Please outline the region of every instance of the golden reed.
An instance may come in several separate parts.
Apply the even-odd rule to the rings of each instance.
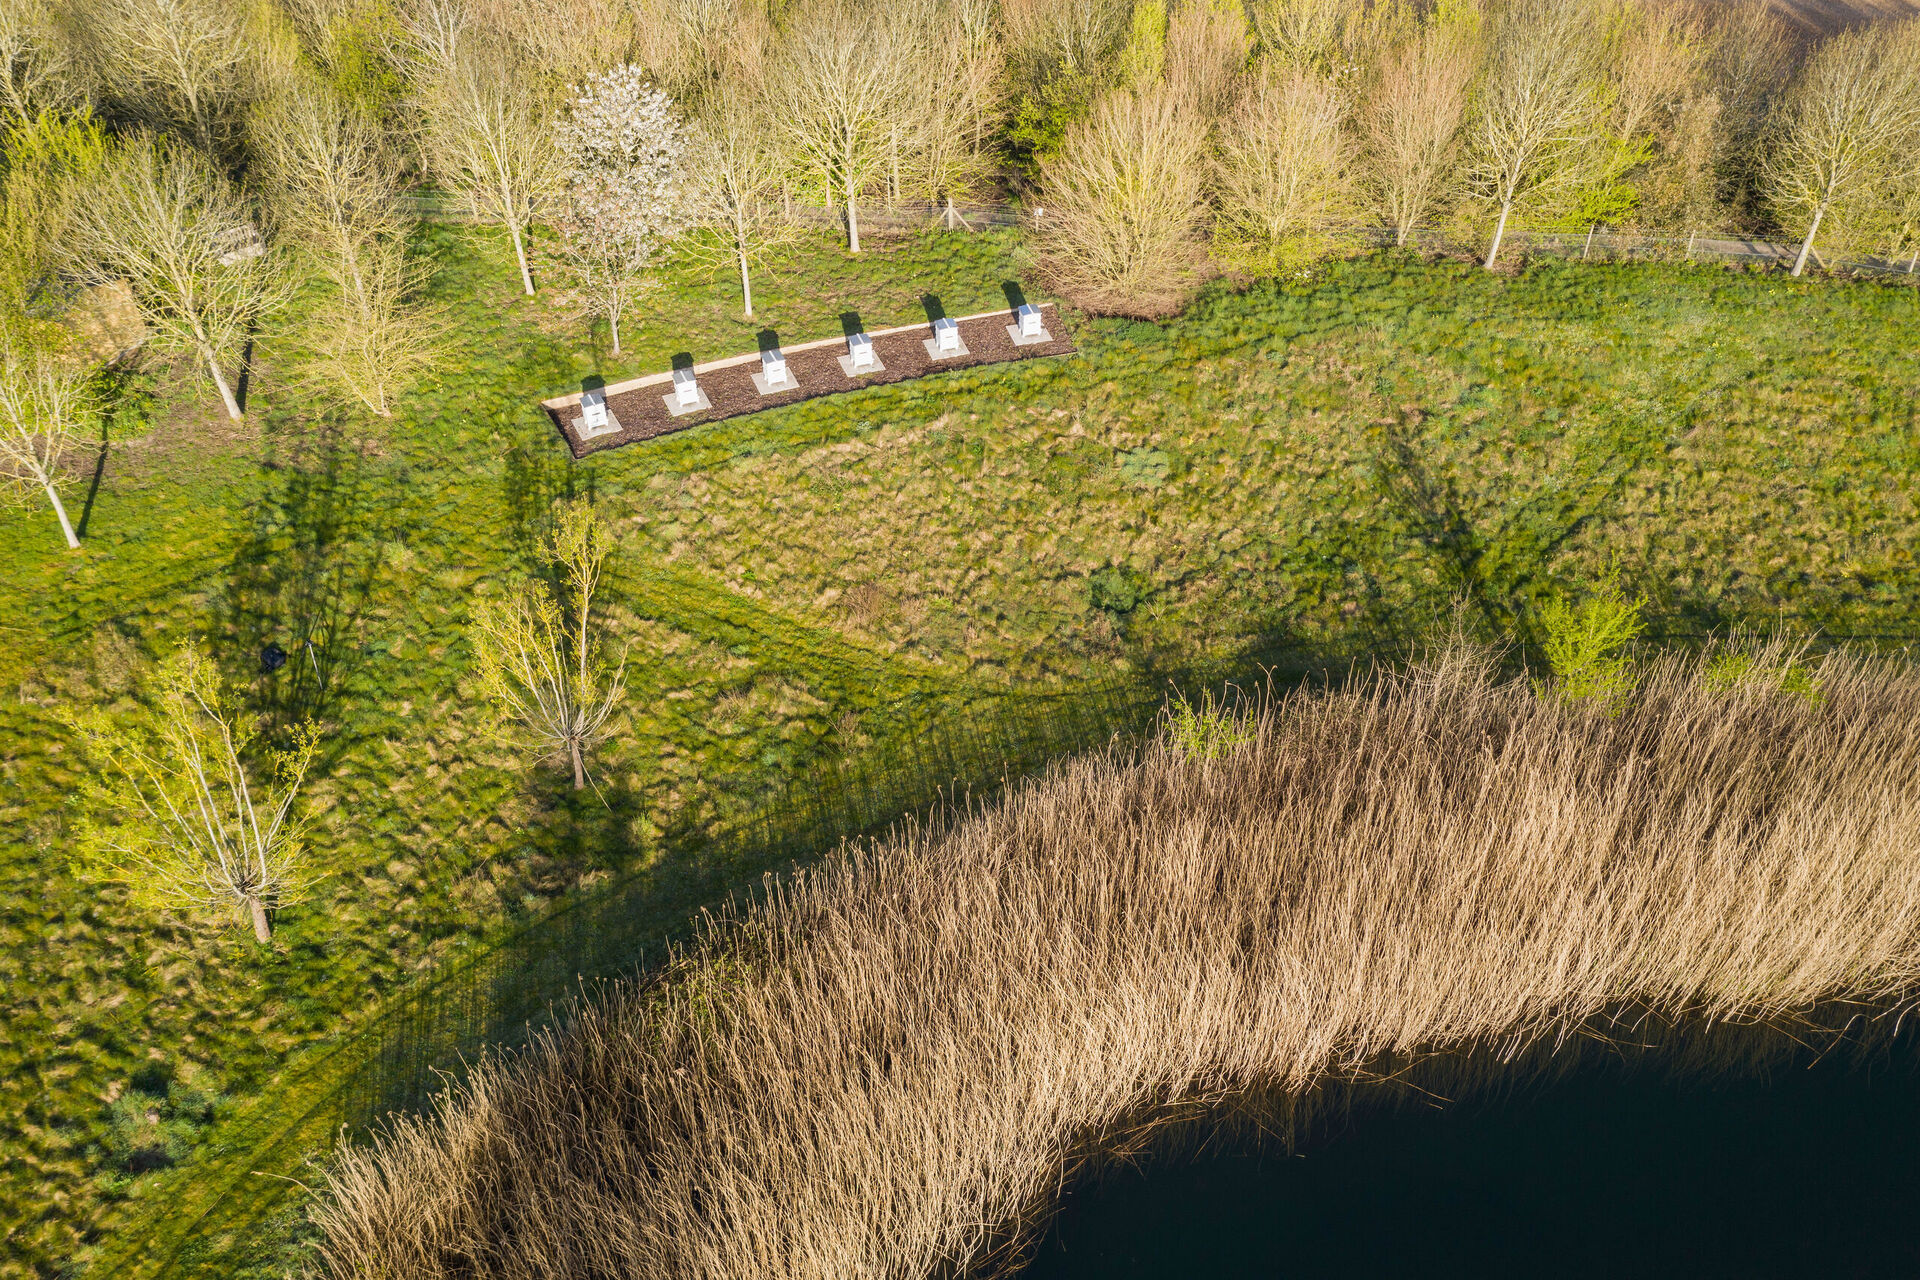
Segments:
[[[1341,1092],[1383,1069],[1442,1063],[1496,1081],[1505,1064],[1555,1061],[1560,1045],[1641,1037],[1649,1027],[1747,1028],[1699,1038],[1747,1052],[1770,1031],[1902,1011],[1920,976],[1920,674],[1902,662],[1840,654],[1821,665],[1816,696],[1779,688],[1777,651],[1732,689],[1715,689],[1697,660],[1656,660],[1619,714],[1559,702],[1497,676],[1488,656],[1457,646],[1408,671],[1270,701],[1243,722],[1250,739],[1209,758],[1165,738],[1139,752],[1082,757],[951,825],[849,850],[716,925],[665,980],[615,989],[516,1058],[483,1064],[433,1117],[400,1121],[376,1144],[343,1157],[315,1211],[332,1275],[358,1280],[445,1277],[850,1280],[950,1275],[998,1257],[1045,1213],[1066,1171],[1171,1119],[1216,1118]]]

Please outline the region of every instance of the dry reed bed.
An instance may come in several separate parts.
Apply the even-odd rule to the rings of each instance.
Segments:
[[[1537,697],[1524,683],[1499,681],[1482,655],[1459,651],[1345,691],[1284,698],[1252,718],[1253,740],[1212,759],[1160,742],[1137,757],[1082,758],[943,832],[909,834],[797,876],[766,903],[719,925],[669,981],[620,991],[517,1061],[484,1066],[436,1118],[402,1123],[377,1146],[346,1157],[317,1212],[332,1273],[344,1277],[921,1277],[976,1264],[1049,1200],[1069,1162],[1164,1115],[1357,1079],[1380,1063],[1452,1051],[1492,1062],[1542,1054],[1626,1010],[1689,1024],[1792,1024],[1840,1001],[1886,1009],[1910,999],[1920,975],[1920,676],[1899,662],[1838,655],[1823,664],[1817,701],[1756,681],[1716,693],[1686,661],[1656,663],[1630,707],[1615,717]]]

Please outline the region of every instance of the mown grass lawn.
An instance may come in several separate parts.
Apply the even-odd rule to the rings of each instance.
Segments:
[[[847,308],[872,325],[916,320],[930,291],[954,314],[998,305],[1020,262],[1011,233],[911,237],[851,263],[824,239],[801,246],[785,279],[761,281],[757,322],[740,321],[725,273],[670,279],[618,365],[553,291],[528,301],[489,232],[443,227],[426,232],[455,339],[440,372],[382,424],[334,414],[284,384],[289,352],[266,338],[247,431],[213,425],[205,391],[158,374],[129,378],[116,411],[113,447],[87,515],[87,550],[69,557],[39,509],[0,515],[0,754],[0,972],[8,1005],[0,1061],[0,1276],[51,1274],[90,1237],[162,1212],[126,1165],[131,1099],[175,1082],[233,1100],[251,1094],[292,1051],[337,1033],[438,957],[658,853],[664,833],[715,827],[821,757],[862,751],[902,730],[900,707],[966,706],[1002,691],[1136,678],[1196,664],[1222,672],[1285,654],[1329,661],[1401,648],[1464,602],[1471,626],[1526,641],[1541,599],[1581,588],[1615,562],[1668,636],[1767,625],[1897,640],[1920,635],[1915,488],[1920,466],[1920,292],[1670,266],[1544,266],[1509,279],[1456,264],[1377,258],[1330,266],[1311,279],[1211,294],[1174,324],[1079,321],[1080,357],[967,371],[800,404],[571,463],[534,403],[596,371],[613,377],[751,348],[762,324],[792,341],[835,333]],[[56,717],[61,705],[124,698],[140,665],[189,632],[209,638],[272,717],[321,719],[331,736],[313,791],[326,881],[280,922],[273,951],[140,918],[69,876],[63,856],[72,759]],[[527,766],[492,743],[464,688],[468,602],[527,559],[556,497],[589,492],[620,522],[614,613],[635,657],[632,701],[598,775],[622,804],[572,797],[560,772]],[[271,639],[292,656],[277,676],[260,676],[256,654]]]

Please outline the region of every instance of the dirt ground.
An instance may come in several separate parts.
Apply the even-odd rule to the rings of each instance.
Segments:
[[[1050,342],[1017,347],[1007,332],[1011,311],[958,322],[967,355],[937,360],[930,358],[923,343],[931,334],[930,325],[874,336],[873,345],[883,370],[851,379],[840,369],[839,358],[847,353],[844,342],[787,353],[788,367],[798,385],[794,390],[762,396],[751,380],[761,367],[758,361],[698,374],[698,382],[712,406],[677,418],[669,412],[665,398],[672,394],[671,384],[661,383],[609,395],[607,404],[621,431],[581,441],[570,424],[579,412],[573,405],[546,411],[575,457],[650,439],[706,423],[873,385],[900,382],[943,371],[1028,358],[1069,354],[1076,349],[1057,306],[1043,307]]]

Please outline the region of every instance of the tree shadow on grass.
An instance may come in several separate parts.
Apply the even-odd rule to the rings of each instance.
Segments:
[[[288,463],[267,463],[272,478],[230,563],[226,584],[212,621],[223,666],[258,683],[260,707],[278,735],[299,722],[328,720],[358,652],[355,635],[378,577],[400,489],[392,473],[370,474],[365,460],[337,424],[327,424],[303,437]],[[260,654],[270,644],[284,654],[284,665],[265,671]]]
[[[1602,516],[1637,459],[1631,450],[1605,441],[1506,493],[1490,492],[1477,502],[1429,463],[1405,422],[1398,419],[1382,428],[1373,462],[1377,488],[1413,534],[1440,562],[1448,594],[1465,603],[1484,628],[1482,640],[1518,642],[1528,652],[1536,651],[1539,639],[1529,599],[1543,591],[1559,591],[1546,574],[1553,557],[1590,522]]]

